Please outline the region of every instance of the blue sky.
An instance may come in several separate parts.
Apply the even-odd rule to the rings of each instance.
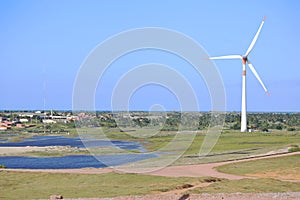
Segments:
[[[219,1],[215,0],[209,1],[190,0],[186,1],[156,0],[99,1],[43,0],[29,0],[19,1],[0,1],[0,54],[1,86],[0,109],[44,109],[44,97],[45,99],[45,109],[71,109],[73,86],[78,72],[82,63],[92,50],[100,43],[114,35],[127,30],[146,27],[158,27],[170,29],[183,33],[198,42],[212,56],[232,54],[244,54],[265,15],[267,18],[259,38],[249,57],[271,94],[269,98],[264,92],[258,82],[248,69],[247,76],[247,102],[249,111],[263,111],[300,112],[300,68],[298,63],[300,40],[300,2],[291,0],[271,1]],[[187,67],[185,63],[175,56],[157,51],[143,51],[134,53],[115,62],[104,78],[105,86],[97,88],[96,97],[96,108],[100,110],[110,110],[110,98],[113,87],[124,70],[119,70],[121,66],[128,65],[128,69],[140,64],[152,62],[173,65],[178,69],[178,65]],[[214,61],[222,77],[226,93],[226,105],[228,111],[240,111],[241,97],[241,62],[237,60],[224,60]],[[178,101],[168,90],[154,86],[140,88],[130,99],[132,109],[142,109],[146,110],[154,104],[162,104],[166,110],[178,110]],[[199,80],[195,80],[192,70],[185,70],[193,86],[200,92],[197,96],[202,111],[210,110],[210,98],[204,83]]]

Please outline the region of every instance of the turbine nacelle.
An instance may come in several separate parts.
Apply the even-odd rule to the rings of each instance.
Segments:
[[[247,56],[243,56],[242,58],[242,62],[245,66],[248,60]]]

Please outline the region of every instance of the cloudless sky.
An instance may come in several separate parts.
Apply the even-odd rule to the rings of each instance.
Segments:
[[[240,1],[229,0],[223,1],[213,0],[209,1],[189,0],[185,1],[163,0],[128,0],[124,1],[60,0],[12,0],[0,2],[0,68],[1,86],[0,109],[72,109],[72,98],[73,86],[78,72],[83,61],[96,46],[111,36],[127,30],[146,27],[158,27],[170,29],[180,32],[190,37],[203,46],[209,55],[213,56],[245,53],[264,16],[268,17],[259,38],[249,57],[272,96],[267,96],[249,69],[247,75],[247,102],[249,111],[300,112],[300,66],[298,62],[300,42],[300,2],[291,0],[269,0]],[[98,87],[96,94],[96,108],[100,110],[110,110],[110,95],[115,84],[124,71],[120,70],[121,66],[135,67],[140,64],[154,62],[176,67],[188,65],[177,57],[164,52],[154,51],[143,51],[131,54],[115,62],[110,72],[108,71],[103,81],[108,86]],[[241,60],[220,60],[215,63],[222,77],[226,93],[226,105],[228,111],[240,111],[241,99]],[[154,86],[139,88],[130,99],[132,109],[148,109],[154,104],[162,104],[166,110],[178,110],[178,101],[167,89]],[[199,86],[198,91],[204,91],[197,94],[201,111],[210,110],[210,104],[209,95],[202,80],[196,81],[192,71],[186,70],[192,83]]]

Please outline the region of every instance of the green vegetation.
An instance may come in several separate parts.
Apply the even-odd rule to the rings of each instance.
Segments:
[[[0,189],[1,187],[0,199],[47,199],[52,194],[59,194],[66,198],[74,198],[111,197],[131,195],[156,194],[196,186],[196,188],[191,189],[186,191],[186,193],[233,193],[240,192],[245,193],[256,192],[298,192],[300,187],[300,182],[288,182],[271,179],[248,179],[229,181],[229,180],[205,177],[198,178],[182,177],[173,178],[156,176],[133,174],[120,174],[112,173],[95,175],[79,174],[64,174],[42,173],[22,172],[0,171]],[[211,185],[204,187],[197,187],[197,185],[207,182]]]
[[[199,159],[198,155],[205,136],[202,132],[198,133],[194,139],[191,145],[183,155],[180,159],[175,162],[175,165],[190,164],[204,163],[217,162],[221,161],[239,159],[260,154],[267,153],[271,151],[276,151],[280,149],[286,149],[292,145],[299,145],[300,141],[300,133],[296,132],[290,133],[286,131],[281,131],[270,133],[255,132],[253,133],[241,133],[238,131],[227,131],[222,133],[218,141],[212,150],[209,156]],[[133,140],[139,141],[150,151],[157,151],[164,146],[169,143],[173,139],[177,132],[161,132],[156,135],[152,137],[148,138],[144,141],[140,139],[133,138]],[[119,134],[108,133],[107,137],[116,139]],[[122,133],[122,139],[126,138],[125,133]]]
[[[156,112],[134,111],[128,113],[126,112],[110,112],[106,111],[88,112],[82,112],[74,113],[71,111],[44,111],[40,112],[30,111],[0,111],[0,117],[2,121],[8,120],[19,124],[21,119],[28,121],[23,123],[24,127],[16,127],[16,124],[12,124],[11,129],[16,132],[43,133],[47,133],[74,134],[75,127],[80,128],[88,127],[119,128],[129,127],[133,128],[154,127],[159,128],[163,131],[177,131],[181,125],[184,129],[197,130],[204,130],[215,123],[221,124],[220,120],[224,117],[225,122],[224,127],[225,130],[240,130],[240,113],[236,112],[229,112],[225,114],[219,114],[220,119],[211,121],[211,117],[215,115],[213,112],[167,112]],[[295,131],[299,130],[300,113],[248,113],[247,117],[248,123],[248,127],[255,131],[263,131],[267,132],[271,130],[282,130]],[[49,124],[42,124],[44,118],[49,119],[53,119],[57,123]]]
[[[203,130],[207,129],[209,125],[212,125],[211,117],[212,113],[210,112],[201,112],[196,114],[194,113],[182,112],[184,113],[176,112],[156,113],[156,117],[149,118],[149,115],[154,115],[147,112],[130,112],[130,117],[126,118],[118,116],[118,112],[113,114],[109,112],[97,112],[96,114],[97,118],[92,120],[91,120],[89,124],[85,124],[81,122],[79,125],[82,127],[82,125],[91,125],[95,127],[106,127],[110,128],[122,124],[127,127],[144,127],[153,125],[156,126],[163,123],[162,131],[177,131],[182,124],[185,128]],[[247,117],[248,121],[248,125],[250,129],[268,132],[270,130],[284,130],[293,131],[298,130],[299,126],[300,118],[300,113],[248,113]],[[224,117],[225,121],[224,128],[230,130],[240,130],[240,113],[234,112],[229,112]],[[118,124],[114,121],[115,117],[118,118]]]
[[[268,148],[275,149],[287,147],[289,145],[296,145],[300,143],[300,132],[297,131],[292,133],[285,131],[278,131],[271,133],[253,132],[255,133],[241,133],[238,131],[224,131],[221,135],[216,145],[213,149],[213,152],[233,151],[247,149],[257,149]],[[173,131],[161,131],[153,136],[143,139],[144,138],[134,137],[134,136],[142,133],[138,132],[131,131],[129,135],[128,132],[120,132],[115,129],[108,129],[105,133],[106,137],[113,140],[125,140],[141,142],[145,146],[148,151],[154,151],[158,150],[174,139],[177,133]],[[197,134],[191,145],[185,154],[186,155],[196,154],[200,152],[199,151],[206,133],[201,131],[197,133]],[[94,129],[83,129],[84,131],[79,132],[97,132],[97,129]]]
[[[263,133],[259,132],[251,133],[244,133],[236,132],[230,131],[232,132],[226,132],[222,133],[215,147],[214,146],[213,152],[235,151],[236,150],[250,149],[265,148],[271,147],[275,149],[278,147],[283,147],[289,144],[296,144],[300,142],[300,133],[294,134],[288,134],[284,131],[275,133]],[[192,145],[186,153],[189,154],[198,153],[204,137],[203,135],[198,135],[194,141]]]
[[[293,144],[293,146],[292,144],[288,150],[290,152],[296,152],[300,151],[300,147],[297,145]]]
[[[190,190],[185,193],[192,193],[196,194],[203,193],[251,193],[274,192],[299,192],[300,184],[299,182],[290,182],[282,181],[271,179],[244,179],[240,180],[232,180],[234,181],[225,180],[210,185],[206,187],[203,187]]]
[[[112,197],[128,195],[139,195],[144,194],[164,192],[183,187],[188,184],[198,184],[211,179],[203,178],[189,178],[185,177],[179,178],[172,178],[156,176],[131,174],[120,174],[112,173],[95,175],[79,174],[63,174],[41,173],[19,172],[0,171],[0,189],[1,187],[0,199],[47,199],[52,194],[58,194],[63,195],[64,198],[97,197]]]
[[[44,151],[37,151],[27,152],[15,154],[15,155],[20,156],[40,157],[58,157],[70,155],[83,155],[88,154],[89,156],[90,152],[86,149],[72,148],[68,148],[64,149],[60,149],[54,150],[56,149]],[[14,156],[14,154],[7,154],[4,156]]]
[[[296,154],[298,155],[287,156],[276,158],[271,158],[253,161],[248,161],[244,162],[225,165],[218,167],[217,168],[218,171],[225,173],[242,175],[253,174],[251,175],[260,174],[265,174],[272,173],[272,177],[284,177],[288,175],[289,176],[285,178],[295,177],[299,177],[300,175],[300,154]]]
[[[3,169],[8,168],[4,165],[1,165],[0,163],[0,170],[2,168]]]
[[[300,151],[300,147],[291,147],[289,150],[289,152],[296,152]]]
[[[255,130],[256,129],[263,131],[276,130],[283,130],[294,131],[296,130],[295,126],[299,128],[300,117],[300,113],[249,113],[247,114],[248,126],[251,128]],[[227,113],[226,116],[225,121],[225,125],[227,128],[236,130],[240,129],[240,113]]]

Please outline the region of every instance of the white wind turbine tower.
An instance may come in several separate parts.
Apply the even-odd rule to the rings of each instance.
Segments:
[[[247,130],[247,125],[246,106],[246,65],[247,63],[249,67],[252,72],[258,80],[267,94],[270,95],[261,79],[250,61],[248,58],[249,53],[251,52],[257,40],[261,30],[265,21],[266,17],[265,16],[258,30],[251,43],[246,52],[243,56],[241,55],[232,55],[213,57],[208,58],[212,60],[223,59],[241,59],[242,63],[242,89],[242,99],[241,118],[241,132],[246,132]]]

